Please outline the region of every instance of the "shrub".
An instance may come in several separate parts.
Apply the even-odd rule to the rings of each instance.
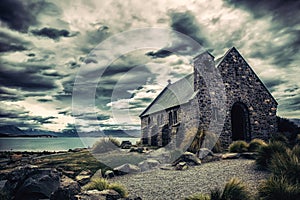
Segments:
[[[195,194],[185,198],[185,200],[210,200],[210,199],[209,195],[204,194],[200,193],[196,194]]]
[[[109,188],[109,184],[107,180],[103,178],[96,178],[94,179],[82,188],[85,190],[91,190],[95,189],[101,191]]]
[[[198,130],[188,149],[186,150],[193,153],[197,153],[197,152],[201,147],[204,140],[205,135],[205,131],[202,129],[200,130]]]
[[[247,142],[243,141],[234,141],[234,142],[230,144],[229,148],[229,152],[231,152],[240,153],[248,151],[248,146],[249,146]]]
[[[109,183],[106,179],[102,178],[94,178],[96,179],[92,179],[92,181],[88,183],[88,184],[83,187],[84,190],[93,190],[95,189],[100,191],[108,189],[116,190],[114,191],[118,192],[121,196],[122,197],[127,197],[128,193],[125,187],[122,185],[118,183]]]
[[[270,143],[277,142],[281,142],[286,145],[289,145],[289,141],[287,137],[282,133],[276,133],[275,135],[274,133],[270,139]]]
[[[273,155],[270,166],[270,170],[275,177],[285,177],[290,183],[295,184],[300,183],[300,164],[299,159],[295,154],[294,155],[290,149],[287,149],[286,152],[282,153],[277,152]]]
[[[112,183],[109,185],[109,189],[112,189],[119,193],[123,198],[128,196],[128,193],[125,187],[122,185],[118,183]]]
[[[260,199],[265,200],[293,200],[300,199],[300,185],[298,184],[290,184],[286,178],[284,177],[276,177],[272,176],[267,180],[261,183],[259,187],[259,193]]]
[[[225,187],[222,193],[221,198],[220,200],[222,199],[227,200],[227,199],[234,200],[242,200],[249,199],[250,197],[248,191],[246,190],[246,186],[239,180],[235,178],[232,179],[226,183]],[[212,200],[214,200],[213,198]]]
[[[266,142],[260,139],[253,139],[249,144],[248,151],[253,152],[259,151],[258,150],[261,146],[265,146],[268,144],[264,143]]]
[[[217,135],[216,134],[212,132],[206,131],[205,133],[203,142],[201,148],[206,148],[211,149],[214,153],[218,153],[222,152],[222,149],[220,141]]]
[[[104,138],[98,141],[93,145],[92,150],[93,153],[103,153],[108,152],[114,150],[115,150],[120,146],[120,142],[116,139],[111,137],[107,138]]]
[[[292,154],[294,154],[299,160],[300,158],[300,145],[295,145],[297,146],[294,146],[292,150]]]
[[[287,148],[283,143],[279,142],[271,142],[266,146],[262,146],[258,151],[258,152],[256,160],[256,165],[258,169],[262,169],[263,170],[268,169],[271,162],[272,156],[277,152],[279,153],[286,152]]]

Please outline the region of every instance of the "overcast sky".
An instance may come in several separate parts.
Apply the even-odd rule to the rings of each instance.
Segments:
[[[129,52],[114,60],[99,78],[94,96],[96,104],[86,107],[84,115],[72,113],[72,103],[73,85],[79,71],[84,70],[85,74],[94,74],[100,62],[98,57],[94,59],[90,52],[98,45],[108,40],[116,34],[140,28],[156,27],[176,30],[193,38],[216,57],[220,57],[232,46],[236,47],[265,84],[279,104],[278,115],[293,118],[300,118],[299,46],[300,42],[300,28],[299,17],[300,1],[288,0],[259,1],[245,0],[212,0],[208,1],[156,0],[141,1],[113,0],[52,0],[0,0],[0,7],[0,118],[0,124],[12,124],[22,128],[37,128],[57,131],[72,127],[74,123],[86,130],[100,125],[102,129],[138,129],[140,125],[138,116],[167,83],[168,78],[174,81],[192,72],[191,58],[198,53],[190,49],[182,56],[151,48],[145,48]],[[126,43],[126,36],[123,41],[118,41],[118,44]],[[157,39],[156,34],[152,39]],[[92,116],[96,114],[96,119]]]

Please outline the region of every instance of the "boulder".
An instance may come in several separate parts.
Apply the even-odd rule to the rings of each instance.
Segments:
[[[102,170],[100,169],[98,170],[97,170],[91,178],[91,179],[102,178],[103,177],[102,174]]]
[[[89,170],[85,170],[81,172],[75,177],[75,179],[81,186],[87,184],[91,178],[91,171]]]
[[[238,159],[240,157],[240,153],[226,153],[224,154],[223,154],[221,158],[224,159]]]
[[[85,191],[75,196],[77,200],[117,200],[121,198],[120,194],[114,190],[110,190],[111,189],[107,190],[100,191],[96,190],[91,190]]]
[[[129,152],[130,152],[144,153],[148,150],[143,147],[131,147]]]
[[[132,143],[129,141],[122,141],[121,145],[119,146],[123,149],[130,149],[132,147]]]
[[[57,200],[61,199],[66,200],[76,200],[75,195],[79,193],[80,191],[80,187],[78,183],[70,178],[66,176],[62,176],[59,187],[58,188],[55,192],[51,194],[50,199],[51,200]]]
[[[115,176],[113,171],[109,170],[107,170],[104,175],[104,178],[113,178]]]
[[[138,166],[141,170],[142,171],[146,171],[154,168],[159,166],[160,164],[160,162],[154,159],[148,159],[144,161],[143,161],[138,164]]]
[[[115,168],[114,169],[115,174],[120,175],[122,175],[132,173],[136,173],[141,171],[141,170],[138,166],[131,164],[125,163],[127,164],[124,164]]]
[[[188,169],[188,166],[186,162],[180,162],[176,165],[175,169],[178,170],[184,170]]]
[[[200,160],[201,158],[201,160],[208,156],[214,156],[214,154],[210,149],[206,148],[201,148],[198,152],[198,156]]]
[[[175,166],[180,162],[186,162],[188,166],[189,165],[192,166],[196,165],[200,165],[201,164],[201,160],[194,154],[190,152],[186,152],[182,154],[178,159],[173,162],[173,166]]]
[[[17,169],[9,174],[7,181],[3,189],[9,193],[9,194],[14,195],[14,200],[24,200],[22,199],[30,200],[41,199],[45,198],[49,199],[52,192],[56,191],[58,189],[60,182],[60,173],[55,169],[39,169],[34,166],[26,166]]]

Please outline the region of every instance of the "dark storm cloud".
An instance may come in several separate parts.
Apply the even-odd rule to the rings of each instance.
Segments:
[[[151,56],[153,58],[162,58],[170,56],[172,53],[172,52],[165,50],[159,50],[155,52],[152,51],[145,54],[148,56]]]
[[[226,0],[228,3],[234,5],[234,6],[243,8],[253,13],[254,17],[259,18],[265,17],[271,15],[274,21],[274,22],[278,21],[280,22],[285,26],[289,26],[294,25],[299,23],[299,19],[300,1],[294,0],[271,0],[273,1],[267,0],[254,1],[252,0]]]
[[[45,37],[47,37],[55,40],[60,38],[61,37],[69,37],[71,36],[68,30],[63,30],[65,29],[59,30],[54,28],[50,28],[44,27],[46,28],[43,28],[39,30],[32,30],[31,32],[35,35]]]
[[[51,116],[47,117],[35,116],[28,116],[27,118],[28,120],[32,120],[40,124],[44,124],[53,123],[51,120],[51,119],[55,119],[56,117]]]
[[[202,45],[206,45],[207,42],[201,30],[200,26],[192,12],[187,11],[185,12],[179,12],[173,11],[175,12],[170,12],[171,24],[170,23],[171,28],[192,38],[196,41]]]
[[[31,65],[25,66],[28,64],[25,64],[21,69],[17,66],[23,64],[2,63],[0,69],[0,85],[8,87],[17,88],[21,88],[22,90],[33,91],[46,90],[53,89],[57,87],[53,79],[53,78],[46,76],[41,75],[40,72],[43,68],[48,68],[52,66],[37,66]]]
[[[30,47],[30,42],[26,41],[23,40],[23,39],[7,34],[9,33],[0,32],[0,53],[3,52],[7,52],[22,51],[28,49],[29,45]]]
[[[60,13],[60,9],[55,5],[52,3],[47,2],[43,0],[38,1],[34,1],[10,0],[1,0],[0,7],[0,20],[6,24],[9,28],[20,31],[21,32],[27,32],[28,28],[32,25],[34,25],[38,24],[37,15],[40,13],[44,13],[51,16],[57,15]]]
[[[276,91],[276,87],[282,84],[285,84],[286,82],[286,81],[279,79],[272,79],[268,80],[265,80],[263,81],[265,85],[268,89],[271,93],[272,92]]]

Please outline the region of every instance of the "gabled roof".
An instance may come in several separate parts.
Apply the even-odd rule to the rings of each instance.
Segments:
[[[142,117],[153,113],[180,105],[186,103],[194,97],[196,92],[194,92],[194,77],[193,73],[171,84],[167,85],[157,97],[152,102],[140,115],[140,117]]]

